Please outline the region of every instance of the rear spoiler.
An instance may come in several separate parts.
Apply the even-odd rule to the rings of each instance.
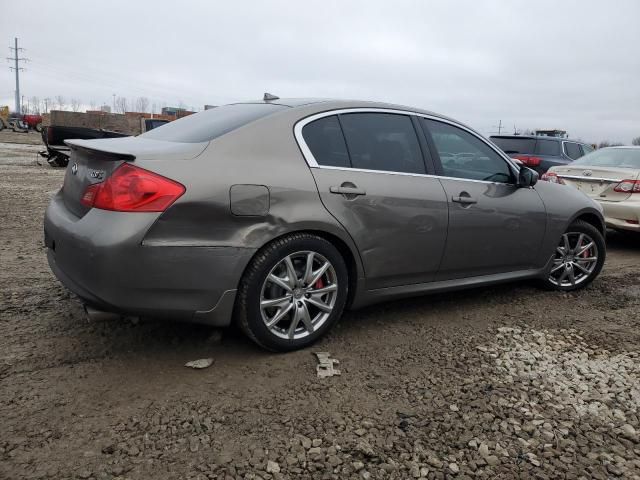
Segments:
[[[64,142],[71,150],[84,152],[88,156],[98,157],[103,160],[111,160],[116,161],[120,160],[125,161],[134,161],[136,157],[128,152],[120,151],[114,148],[106,148],[102,145],[98,148],[95,147],[95,140],[65,140]]]

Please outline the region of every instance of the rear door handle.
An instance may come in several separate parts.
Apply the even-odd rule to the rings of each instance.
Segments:
[[[477,202],[477,200],[469,196],[465,196],[461,195],[462,196],[453,196],[452,198],[452,202],[459,203],[465,205],[469,205],[478,203]]]
[[[334,194],[339,194],[356,197],[357,196],[361,196],[366,195],[366,191],[357,187],[345,186],[331,186],[329,189],[330,192]]]

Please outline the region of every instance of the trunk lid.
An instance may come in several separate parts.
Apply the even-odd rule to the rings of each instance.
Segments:
[[[632,193],[618,192],[614,191],[615,187],[623,180],[635,180],[639,178],[640,171],[634,169],[610,167],[594,167],[586,165],[578,165],[570,166],[556,167],[552,170],[562,179],[564,183],[578,189],[590,197],[599,200],[604,200],[612,202],[618,202],[623,201],[629,198]]]
[[[209,142],[191,143],[183,143],[144,139],[137,137],[118,138],[91,140],[69,140],[65,142],[71,149],[71,155],[66,171],[63,186],[63,199],[66,206],[75,216],[82,217],[91,209],[81,203],[82,196],[89,185],[104,182],[123,162],[135,162],[135,160],[150,160],[162,158],[164,160],[187,160],[197,157],[206,147]]]

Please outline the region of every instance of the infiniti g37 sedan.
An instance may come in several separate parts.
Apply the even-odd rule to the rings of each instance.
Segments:
[[[515,162],[482,136],[452,119],[419,109],[369,102],[318,100],[281,100],[271,96],[268,101],[231,104],[189,116],[136,137],[67,141],[72,151],[62,189],[52,199],[43,222],[50,266],[60,281],[79,296],[90,312],[169,318],[225,326],[235,321],[257,344],[272,350],[291,350],[309,345],[327,332],[347,308],[357,308],[383,300],[530,278],[551,289],[570,291],[588,285],[599,273],[605,260],[604,223],[601,207],[580,191],[548,182],[537,183],[537,173]]]

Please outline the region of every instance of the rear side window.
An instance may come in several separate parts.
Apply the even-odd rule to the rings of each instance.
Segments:
[[[350,167],[349,158],[345,142],[337,116],[324,117],[314,121],[304,126],[302,130],[302,134],[305,142],[319,165],[325,166]]]
[[[422,118],[423,125],[430,134],[439,156],[444,176],[456,178],[504,183],[510,183],[513,179],[512,173],[506,161],[488,145],[483,141],[463,129],[438,121]]]
[[[426,171],[417,136],[410,117],[405,115],[382,113],[350,113],[339,116],[346,140],[353,168],[410,173],[424,174]]]
[[[541,155],[556,156],[560,156],[560,142],[552,140],[538,139],[536,143],[536,149],[535,153]]]
[[[154,129],[141,135],[142,138],[174,142],[195,143],[209,141],[247,124],[288,107],[281,105],[258,103],[260,104],[237,104],[225,105],[181,118]]]
[[[533,154],[535,147],[535,139],[524,137],[519,138],[509,137],[497,137],[493,136],[489,138],[506,154]]]
[[[575,160],[581,157],[582,156],[582,152],[580,148],[579,144],[574,143],[570,142],[565,142],[564,145],[566,155],[572,159]]]

